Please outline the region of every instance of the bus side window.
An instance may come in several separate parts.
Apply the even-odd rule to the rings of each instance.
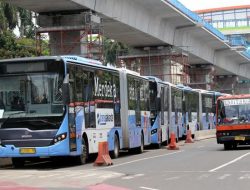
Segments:
[[[83,100],[84,108],[85,120],[85,124],[86,128],[94,128],[96,127],[95,122],[95,111],[94,94],[93,89],[94,91],[94,73],[92,72],[84,71],[85,73],[83,80]]]

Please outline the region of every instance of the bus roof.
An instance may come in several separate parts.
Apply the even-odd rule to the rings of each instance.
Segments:
[[[67,54],[66,56],[62,56],[62,58],[66,61],[73,61],[71,60],[83,63],[92,64],[103,65],[102,62],[95,60],[82,57],[78,56],[70,55],[68,56]]]
[[[183,84],[179,84],[175,86],[177,86],[177,87],[183,90],[188,91],[193,91],[193,89],[192,88],[188,86],[184,86]]]
[[[16,62],[31,61],[51,60],[60,61],[72,61],[81,63],[94,64],[101,65],[103,64],[99,61],[86,58],[84,58],[79,56],[73,55],[68,55],[66,56],[47,56],[29,57],[18,58],[4,59],[0,60],[0,63]]]
[[[227,95],[221,96],[216,100],[220,100],[233,99],[237,99],[250,98],[250,94],[241,94],[239,95]]]
[[[47,60],[62,60],[62,57],[58,56],[40,56],[38,57],[26,57],[18,58],[4,59],[0,60],[0,63],[17,62],[28,61],[32,61]]]
[[[162,80],[156,77],[152,76],[143,76],[146,77],[148,79],[152,81],[159,82],[164,82]]]

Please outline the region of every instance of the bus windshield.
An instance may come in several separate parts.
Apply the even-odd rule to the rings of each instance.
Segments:
[[[228,99],[224,100],[219,100],[218,109],[218,123],[221,124],[227,125],[234,124],[241,124],[250,123],[250,99]]]
[[[63,116],[62,90],[61,89],[63,81],[62,65],[61,63],[61,68],[57,63],[57,66],[50,66],[55,63],[46,63],[45,69],[39,72],[36,70],[29,69],[29,72],[21,71],[20,66],[16,69],[12,69],[10,73],[7,72],[7,69],[3,69],[0,73],[0,120],[6,120],[6,118],[37,118],[51,116]],[[36,68],[34,65],[34,63],[32,68]],[[18,64],[22,66],[22,63]],[[28,64],[26,62],[25,66]]]

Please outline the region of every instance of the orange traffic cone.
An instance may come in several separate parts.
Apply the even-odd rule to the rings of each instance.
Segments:
[[[108,146],[108,142],[99,142],[98,147],[98,156],[94,163],[94,166],[97,166],[105,164],[106,165],[111,165],[113,164],[111,158],[109,154]]]
[[[171,137],[169,146],[166,148],[169,150],[179,150],[179,148],[176,144],[176,139],[175,134],[173,131],[170,136]]]
[[[192,138],[191,130],[187,130],[186,140],[185,143],[194,143],[193,139]]]

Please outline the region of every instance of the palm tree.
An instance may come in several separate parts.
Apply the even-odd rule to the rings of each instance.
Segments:
[[[12,30],[16,27],[18,23],[17,16],[17,8],[7,3],[0,1],[0,26],[1,32],[8,29]]]
[[[17,26],[18,28],[20,33],[20,37],[24,37],[33,38],[35,37],[35,26],[33,22],[32,17],[33,13],[30,11],[22,8],[16,7],[10,4],[0,1],[0,28],[1,32],[4,31],[8,30],[12,30],[13,31]]]
[[[34,38],[35,36],[35,26],[32,19],[33,17],[33,12],[30,11],[22,8],[17,8],[20,20],[19,28],[20,34],[21,37]]]

